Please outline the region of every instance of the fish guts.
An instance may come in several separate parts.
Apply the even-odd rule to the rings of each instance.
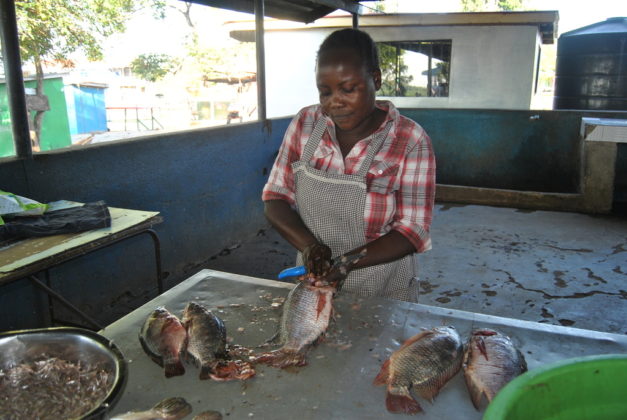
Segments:
[[[187,335],[186,331],[178,318],[163,307],[158,307],[151,313],[145,321],[141,329],[139,337],[140,342],[144,350],[156,363],[165,368],[165,376],[168,377],[182,375],[186,372],[180,358],[180,356],[186,345]]]
[[[290,292],[285,302],[279,328],[279,342],[283,345],[280,349],[257,356],[254,362],[265,363],[275,367],[302,366],[306,365],[305,353],[309,346],[315,343],[325,332],[329,324],[332,313],[332,299],[336,290],[333,286],[315,287],[300,281]]]
[[[460,370],[463,356],[463,343],[457,331],[452,327],[439,327],[424,331],[406,340],[399,349],[392,353],[389,359],[385,361],[374,381],[375,385],[387,385],[386,406],[389,412],[398,413],[415,414],[423,410],[410,392],[411,387],[424,399],[431,400],[438,394],[440,389]]]
[[[490,403],[499,390],[514,378],[527,370],[526,362],[523,355],[514,345],[510,338],[492,329],[474,329],[469,340],[463,362],[464,377],[474,406],[478,411],[483,394]]]

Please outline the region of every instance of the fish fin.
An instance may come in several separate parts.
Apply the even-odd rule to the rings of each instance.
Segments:
[[[373,382],[374,385],[383,385],[387,383],[389,376],[389,369],[390,361],[389,359],[385,361],[381,367],[379,372],[375,378]]]
[[[253,366],[247,362],[236,360],[238,361],[231,361],[219,363],[209,375],[213,380],[220,381],[236,380],[237,379],[244,380],[253,377],[256,373]]]
[[[424,399],[429,400],[427,401],[433,402],[434,398],[438,395],[439,392],[441,387],[437,386],[438,385],[430,384],[432,385],[423,386],[421,387],[417,386],[414,388],[417,393]]]
[[[283,368],[291,366],[305,366],[307,363],[306,358],[304,353],[283,350],[282,348],[271,352],[263,353],[257,356],[251,357],[251,362],[266,364],[274,367]]]
[[[469,395],[475,409],[480,410],[480,404],[484,393],[480,387],[468,376],[470,375],[464,375]]]
[[[179,360],[176,361],[171,363],[165,363],[165,374],[166,378],[183,375],[185,373],[185,369],[183,365]]]
[[[404,392],[398,394],[392,393],[388,390],[386,397],[386,407],[389,412],[396,413],[415,414],[423,411],[420,405],[411,395],[408,390],[402,391]]]
[[[434,334],[433,330],[425,330],[411,337],[405,341],[397,351],[398,351],[411,345],[417,341],[424,338],[425,337]]]

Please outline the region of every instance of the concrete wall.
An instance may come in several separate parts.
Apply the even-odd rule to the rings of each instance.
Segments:
[[[409,108],[465,108],[488,109],[529,109],[533,98],[538,42],[538,35],[536,26],[483,26],[385,27],[371,27],[363,28],[377,41],[426,40],[452,39],[451,78],[449,98],[390,98],[397,106]],[[315,28],[308,30],[280,31],[267,31],[266,36],[266,48],[268,117],[276,117],[294,114],[294,110],[319,101],[315,80],[315,55],[320,44],[334,29]],[[290,51],[289,60],[285,56],[285,51]]]

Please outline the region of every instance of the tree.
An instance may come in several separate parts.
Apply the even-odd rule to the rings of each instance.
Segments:
[[[43,91],[44,66],[50,62],[60,62],[67,66],[73,66],[69,56],[74,52],[82,51],[88,59],[94,61],[102,58],[101,40],[114,33],[123,32],[127,21],[133,12],[143,7],[149,7],[160,0],[16,0],[15,3],[20,41],[20,51],[23,62],[30,62],[34,65],[36,73],[36,96],[40,103],[48,103]],[[45,105],[35,111],[31,122],[35,137],[33,141],[35,150],[39,150],[42,122],[45,111]]]
[[[131,71],[144,80],[152,82],[155,82],[164,78],[167,74],[175,72],[179,65],[178,60],[166,54],[141,54],[131,62]]]

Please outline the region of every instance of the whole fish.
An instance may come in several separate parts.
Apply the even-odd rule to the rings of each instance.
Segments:
[[[439,327],[424,331],[406,340],[399,349],[392,353],[389,359],[385,361],[374,381],[375,385],[387,384],[386,406],[389,412],[398,413],[415,414],[423,410],[410,392],[411,387],[423,398],[431,401],[438,394],[440,390],[460,369],[463,356],[463,343],[457,331],[452,327]]]
[[[247,379],[255,375],[254,368],[247,362],[239,360],[229,360],[229,355],[226,348],[226,328],[222,320],[206,308],[194,302],[190,302],[185,307],[182,320],[184,327],[187,331],[188,339],[186,350],[186,354],[200,369],[200,379],[212,379],[220,381],[239,379]]]
[[[184,398],[178,397],[174,397],[163,400],[149,410],[138,412],[130,412],[112,417],[111,420],[178,420],[184,418],[192,412],[192,407]]]
[[[180,358],[181,354],[186,347],[187,334],[185,329],[178,318],[163,307],[158,307],[146,319],[140,332],[139,339],[144,350],[156,363],[165,368],[165,376],[168,377],[183,375],[185,370]]]
[[[284,368],[290,366],[306,366],[306,352],[310,346],[314,345],[327,329],[333,312],[332,299],[343,280],[332,283],[328,283],[310,275],[304,276],[298,284],[290,291],[284,305],[278,333],[278,343],[283,346],[277,350],[255,356],[252,360],[257,363],[264,363],[275,367]],[[358,254],[347,256],[341,256],[333,266],[344,275],[349,266],[354,264],[365,255],[365,250]]]
[[[464,375],[473,405],[478,411],[483,394],[490,403],[499,390],[517,376],[527,371],[527,366],[523,355],[514,345],[510,338],[492,329],[473,329],[466,349],[463,362]]]
[[[284,368],[290,366],[306,366],[306,352],[309,347],[317,342],[327,329],[332,313],[332,299],[336,290],[333,286],[315,287],[300,281],[290,292],[285,302],[279,327],[278,340],[282,347],[277,350],[259,355],[254,358],[254,362],[263,363],[276,367]]]

